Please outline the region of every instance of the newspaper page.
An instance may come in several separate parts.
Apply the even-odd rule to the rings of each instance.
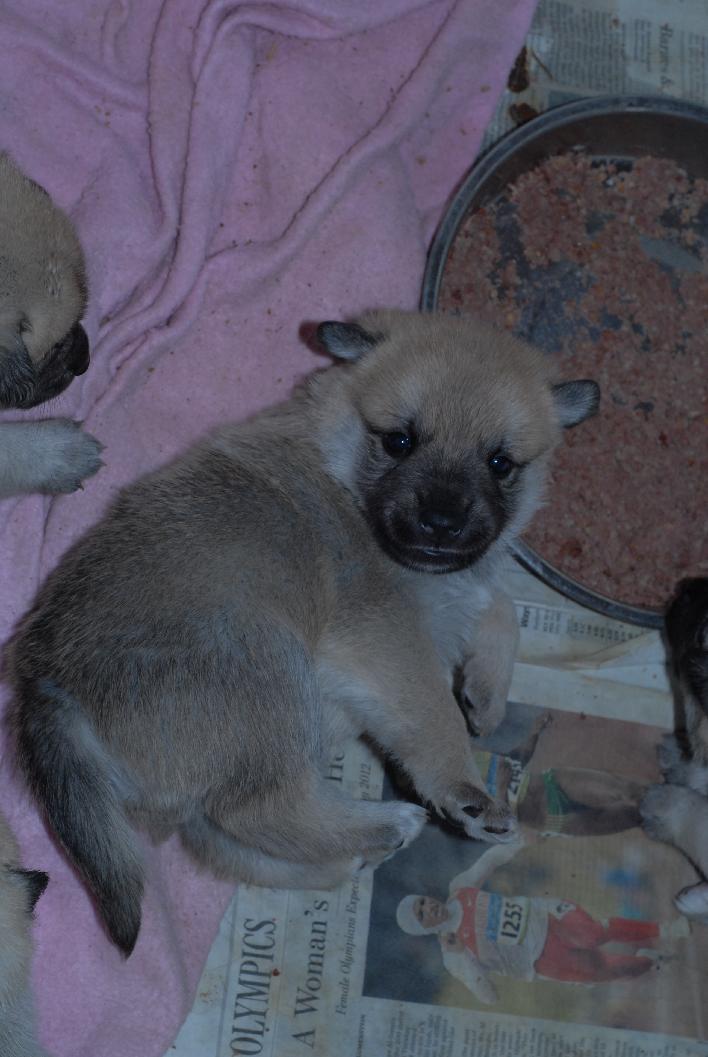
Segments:
[[[659,779],[655,747],[673,723],[673,706],[659,634],[605,618],[568,601],[512,563],[508,574],[521,628],[521,643],[506,719],[492,737],[475,745],[488,789],[508,796],[519,818],[521,839],[513,845],[484,845],[431,822],[416,841],[374,871],[366,867],[338,891],[293,893],[240,886],[223,921],[201,980],[195,1005],[170,1053],[171,1057],[601,1057],[708,1057],[708,925],[690,924],[673,907],[674,893],[697,880],[694,868],[672,849],[649,840],[640,828],[637,805],[645,787]],[[708,104],[708,0],[541,0],[526,44],[489,132],[487,144],[535,113],[573,98],[603,93],[661,93]],[[378,759],[359,742],[329,763],[328,778],[355,797],[374,798],[397,796]]]
[[[205,970],[195,1007],[171,1053],[178,1057],[239,1057],[253,1054],[276,1057],[520,1057],[682,1057],[708,1055],[705,990],[708,985],[708,927],[688,924],[676,911],[671,898],[682,887],[695,881],[695,871],[676,851],[648,840],[640,828],[637,805],[645,787],[658,779],[655,745],[672,723],[672,702],[659,634],[603,618],[564,600],[521,570],[509,570],[523,637],[507,717],[492,737],[477,744],[479,767],[491,792],[505,790],[518,815],[523,839],[512,845],[484,845],[431,822],[413,844],[373,871],[365,869],[338,891],[287,892],[241,887],[235,896]],[[396,796],[380,764],[364,745],[354,744],[345,756],[331,760],[327,777],[354,796],[369,798]]]
[[[547,109],[573,99],[604,94],[662,94],[701,104],[708,104],[708,0],[540,0],[525,46],[486,135],[484,146],[491,146],[503,133]]]

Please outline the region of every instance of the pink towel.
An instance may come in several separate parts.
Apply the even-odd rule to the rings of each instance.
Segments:
[[[93,365],[52,407],[36,409],[38,418],[60,413],[80,419],[105,444],[105,467],[80,493],[53,502],[37,497],[0,504],[0,638],[4,641],[43,577],[74,538],[97,519],[120,485],[164,461],[215,422],[243,416],[286,395],[294,381],[318,362],[297,337],[302,321],[336,318],[381,303],[412,307],[417,304],[427,245],[447,198],[473,160],[492,110],[531,17],[534,0],[209,0],[4,0],[0,17],[1,146],[74,217],[86,251],[91,287],[87,330],[92,341]],[[5,753],[0,791],[29,867],[47,870],[52,880],[37,909],[34,982],[44,1043],[59,1057],[161,1057],[190,1007],[202,966],[232,889],[196,871],[174,840],[147,852],[150,875],[139,944],[127,963],[107,941],[89,899],[17,782]]]

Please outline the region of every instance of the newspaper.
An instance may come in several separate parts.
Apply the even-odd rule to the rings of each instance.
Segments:
[[[431,823],[415,843],[375,870],[365,869],[338,891],[287,892],[241,887],[234,898],[208,960],[194,1009],[171,1052],[176,1057],[291,1057],[309,1053],[323,1057],[666,1057],[708,1055],[708,1016],[702,996],[708,984],[708,928],[688,925],[673,908],[672,894],[695,879],[694,869],[670,848],[649,841],[638,827],[636,806],[643,787],[657,779],[655,745],[672,723],[672,701],[659,634],[603,618],[563,599],[518,568],[509,571],[522,631],[521,648],[506,720],[490,739],[479,743],[479,763],[491,789],[491,775],[505,765],[523,836],[518,845],[481,845]],[[369,799],[395,795],[377,758],[359,743],[329,763],[328,777],[352,795]],[[443,931],[412,935],[411,896],[424,900],[449,922]]]
[[[526,43],[526,49],[511,80],[512,86],[503,95],[483,144],[489,146],[508,130],[537,113],[573,99],[603,94],[666,95],[701,104],[708,104],[708,0],[540,0]]]
[[[367,868],[336,892],[286,892],[240,886],[222,923],[201,980],[195,1005],[169,1055],[178,1057],[538,1057],[708,1057],[708,926],[689,925],[675,910],[671,896],[695,879],[695,869],[676,852],[648,840],[638,826],[637,803],[643,789],[658,778],[655,745],[673,722],[673,706],[659,634],[599,616],[570,602],[512,563],[508,574],[522,632],[506,720],[491,738],[478,744],[479,763],[490,789],[503,779],[520,821],[522,840],[512,846],[479,844],[431,822],[413,844],[373,872]],[[489,131],[488,144],[525,117],[572,98],[603,93],[661,93],[708,104],[708,0],[541,0],[522,55]],[[359,742],[329,763],[328,778],[352,795],[372,799],[396,795],[378,759]]]

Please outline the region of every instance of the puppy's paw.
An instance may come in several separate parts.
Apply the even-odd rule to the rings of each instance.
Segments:
[[[511,808],[507,805],[494,800],[486,793],[469,784],[465,784],[443,799],[437,807],[438,811],[453,824],[462,828],[467,836],[490,843],[505,843],[518,840],[519,833],[517,820]]]
[[[468,724],[473,734],[481,737],[491,734],[500,724],[503,720],[506,712],[506,693],[489,686],[483,679],[479,678],[476,671],[468,664],[465,669],[465,673],[461,691],[461,704]]]
[[[661,784],[649,787],[640,804],[640,813],[642,817],[644,831],[653,839],[669,843],[675,843],[679,841],[684,820],[691,810],[691,791],[676,785]]]
[[[395,850],[399,850],[407,846],[418,837],[428,819],[428,812],[419,805],[407,802],[402,802],[398,804],[399,822],[399,831],[402,839]]]
[[[386,828],[387,833],[385,845],[367,850],[362,859],[361,867],[368,865],[376,866],[387,860],[407,846],[418,837],[428,818],[428,813],[424,808],[412,803],[395,801],[389,804],[391,811],[391,817]]]
[[[34,459],[33,474],[36,478],[35,490],[51,494],[71,493],[78,489],[84,479],[96,473],[103,464],[100,455],[103,446],[92,436],[82,430],[79,424],[67,419],[57,419],[38,423],[42,430],[38,433],[33,453]]]
[[[678,893],[674,900],[676,906],[680,913],[701,923],[708,924],[708,881],[687,887]]]

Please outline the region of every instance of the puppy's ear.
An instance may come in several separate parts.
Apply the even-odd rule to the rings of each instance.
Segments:
[[[372,349],[376,344],[382,340],[383,335],[370,333],[358,324],[328,321],[320,324],[317,329],[317,340],[333,358],[348,361],[355,361]]]
[[[18,327],[5,323],[0,325],[0,408],[21,407],[33,396],[36,380],[35,370],[23,341]]]
[[[565,429],[574,426],[597,413],[600,401],[600,389],[596,382],[589,380],[578,380],[559,384],[552,386],[553,399],[560,423]]]
[[[49,881],[49,877],[44,871],[26,870],[19,868],[13,868],[10,872],[23,884],[27,892],[29,905],[29,912],[32,913],[39,899],[47,887]]]

